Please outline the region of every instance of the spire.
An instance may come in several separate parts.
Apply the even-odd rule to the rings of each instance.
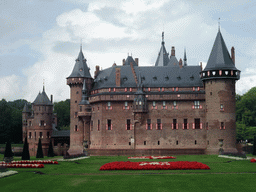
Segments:
[[[218,31],[213,47],[210,55],[206,66],[204,70],[204,71],[215,70],[229,69],[230,70],[237,70],[231,58],[225,43],[224,40],[220,31]]]
[[[90,104],[88,100],[87,90],[86,87],[86,83],[85,79],[84,79],[82,91],[82,99],[80,103],[78,104],[81,105],[89,105]]]
[[[29,109],[27,103],[25,103],[22,113],[23,112],[27,113],[31,111]]]
[[[45,92],[45,90],[44,79],[43,80],[43,92]]]
[[[187,66],[187,62],[186,51],[186,47],[184,50],[184,66]]]
[[[167,52],[164,43],[165,45],[164,40],[164,32],[162,32],[162,40],[161,47],[159,52],[158,57],[156,61],[155,66],[167,66],[167,65],[169,61],[169,54]]]
[[[220,19],[219,17],[218,28],[218,32],[220,32]]]

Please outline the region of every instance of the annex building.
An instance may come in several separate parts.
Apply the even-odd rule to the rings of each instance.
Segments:
[[[206,66],[203,71],[201,66],[193,66],[187,63],[186,52],[183,59],[177,60],[173,46],[170,57],[166,50],[163,38],[159,53],[156,57],[155,66],[140,66],[138,57],[134,59],[130,56],[123,60],[122,65],[114,65],[102,71],[97,65],[94,77],[92,77],[81,49],[71,74],[66,80],[70,88],[70,147],[68,151],[69,155],[82,153],[88,145],[88,153],[92,155],[140,155],[189,154],[217,154],[222,144],[224,151],[236,152],[235,87],[235,83],[240,77],[240,72],[235,65],[235,52],[232,46],[231,57],[219,29]]]

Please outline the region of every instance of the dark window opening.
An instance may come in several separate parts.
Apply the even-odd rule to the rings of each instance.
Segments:
[[[177,119],[173,119],[173,129],[176,129],[177,125]]]
[[[108,130],[111,130],[111,120],[109,118],[107,121]]]
[[[98,132],[100,129],[100,120],[98,120]]]
[[[40,138],[44,138],[41,136],[43,136],[41,131],[40,134]]]
[[[29,138],[32,138],[32,134],[33,133],[29,132]]]
[[[146,145],[146,141],[144,141],[144,145]]]
[[[75,125],[75,131],[78,131],[77,125]]]
[[[197,144],[197,140],[195,140],[195,146]]]
[[[160,141],[158,141],[158,145],[160,145]]]
[[[40,122],[40,126],[44,126],[44,120],[41,120]]]
[[[212,95],[212,92],[210,92],[210,95]]]
[[[206,122],[206,127],[208,130],[208,122]]]
[[[91,121],[91,131],[93,131],[93,121]]]
[[[178,141],[176,141],[176,145],[178,145]]]
[[[207,142],[208,146],[209,144],[209,139]]]
[[[47,138],[50,138],[50,132],[47,132]]]
[[[224,122],[221,122],[221,129],[224,129]]]
[[[82,112],[82,106],[80,106],[80,112]]]
[[[187,119],[184,119],[184,129],[187,129]]]
[[[161,128],[161,119],[157,119],[157,129],[160,130]]]
[[[200,129],[200,119],[195,119],[194,121],[195,125],[195,129]]]
[[[77,101],[74,102],[77,103]]]
[[[129,145],[131,145],[131,142],[129,142]]]
[[[147,130],[150,130],[151,128],[151,119],[147,119]]]
[[[131,122],[130,124],[130,119],[127,119],[127,130],[130,130]]]

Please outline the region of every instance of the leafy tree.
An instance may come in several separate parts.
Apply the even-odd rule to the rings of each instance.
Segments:
[[[30,160],[29,148],[27,140],[27,138],[26,136],[23,148],[22,156],[22,160]]]
[[[42,149],[41,138],[39,138],[38,148],[37,151],[36,158],[44,158]]]
[[[48,155],[46,156],[50,157],[54,157],[54,153],[52,143],[51,141],[48,149]]]
[[[57,113],[57,118],[58,128],[59,130],[70,125],[70,100],[68,99],[64,101],[56,102],[54,104],[54,113]]]

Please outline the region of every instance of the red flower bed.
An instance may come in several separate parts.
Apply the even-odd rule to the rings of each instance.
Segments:
[[[180,161],[174,162],[132,162],[129,161],[125,162],[114,162],[108,163],[102,166],[101,166],[100,170],[185,170],[206,169],[210,169],[209,166],[199,162]]]
[[[128,157],[128,159],[176,159],[176,157],[170,156],[139,156],[135,157]]]
[[[250,162],[255,163],[256,161],[256,159],[253,159],[253,157],[250,161]]]
[[[34,161],[36,160],[31,161],[25,160],[21,160],[23,161],[13,161],[10,163],[17,164],[58,164],[58,162],[57,161],[45,160],[40,160]]]
[[[6,163],[1,163],[0,165],[1,167],[12,168],[44,168],[44,164],[20,164]]]

